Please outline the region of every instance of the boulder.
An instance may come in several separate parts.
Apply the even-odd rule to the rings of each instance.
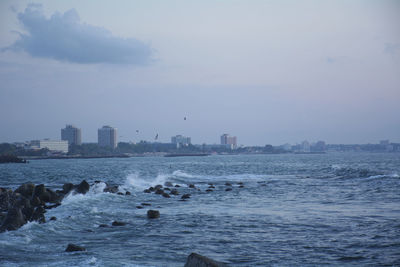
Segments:
[[[125,195],[131,195],[131,192],[130,191],[126,191]]]
[[[139,206],[136,206],[137,209],[143,209],[143,206],[137,205]]]
[[[49,201],[46,202],[55,203],[59,203],[61,200],[62,198],[63,197],[50,189],[46,189],[47,194],[49,198]]]
[[[162,196],[166,198],[170,198],[170,195],[169,194],[164,192],[162,195]]]
[[[148,210],[147,212],[147,216],[149,219],[153,219],[161,217],[160,216],[160,212],[157,210]]]
[[[32,196],[35,186],[33,183],[25,183],[18,187],[15,191],[15,193],[18,193],[27,198],[30,198]]]
[[[165,192],[161,189],[157,189],[155,192],[155,194],[160,194],[161,195]]]
[[[84,179],[80,184],[76,186],[75,190],[76,192],[81,194],[85,194],[89,191],[90,187],[90,186]]]
[[[195,188],[195,185],[193,184],[189,184],[188,187],[191,188]]]
[[[103,191],[103,192],[114,193],[118,193],[119,190],[117,185],[112,185],[114,186],[107,186]]]
[[[177,189],[172,189],[170,192],[170,194],[175,195],[179,195],[179,193]]]
[[[40,206],[38,207],[36,207],[33,213],[31,219],[30,217],[30,221],[38,221],[40,223],[44,223],[46,222],[44,214],[46,212],[44,208]]]
[[[211,189],[207,189],[206,192],[213,192],[213,190]]]
[[[38,198],[42,201],[45,202],[44,199],[49,198],[49,195],[48,197],[46,189],[44,185],[45,184],[38,184],[40,185],[36,185],[33,191],[32,198],[33,199],[37,197]]]
[[[224,263],[216,261],[204,256],[200,255],[196,253],[191,253],[188,257],[184,267],[225,267],[229,266]]]
[[[232,186],[232,184],[228,182],[226,182],[225,185],[228,186]]]
[[[14,206],[15,203],[17,199],[14,193],[10,190],[5,189],[0,192],[0,211],[7,211],[10,207]]]
[[[142,206],[151,206],[151,204],[149,203],[141,203]]]
[[[0,232],[15,230],[19,229],[22,225],[23,226],[26,222],[25,218],[20,207],[13,207],[9,209],[7,214],[1,226],[0,227]]]
[[[178,188],[182,186],[179,185],[177,183],[174,187]]]
[[[71,183],[65,183],[62,188],[63,188],[63,192],[64,194],[68,194],[72,189],[73,191],[74,185]]]
[[[68,244],[68,245],[65,251],[68,252],[82,251],[86,251],[87,250],[83,247],[73,244]]]
[[[232,191],[232,188],[226,188],[225,191]]]
[[[184,199],[188,199],[192,196],[189,194],[186,194],[182,195],[181,199],[184,200]]]
[[[142,192],[147,193],[151,193],[151,190],[150,189],[146,189]]]
[[[153,192],[157,190],[153,187],[149,187],[148,190],[151,190],[149,191]]]
[[[50,221],[54,221],[58,219],[54,216],[53,215],[50,219]]]
[[[112,226],[124,226],[127,224],[125,222],[117,221],[113,221]]]

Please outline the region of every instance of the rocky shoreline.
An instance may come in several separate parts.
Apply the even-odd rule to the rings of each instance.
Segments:
[[[87,181],[83,180],[80,184],[65,183],[60,190],[53,190],[47,187],[43,184],[24,183],[14,190],[7,188],[0,188],[0,233],[7,231],[13,231],[18,229],[28,222],[46,223],[45,212],[49,209],[55,208],[61,205],[63,199],[70,194],[86,194],[90,189],[97,184],[102,183],[106,184],[103,191],[120,195],[131,195],[130,191],[121,192],[118,185],[110,185],[101,181],[95,181],[91,186]],[[179,196],[179,201],[185,201],[191,198],[191,194],[185,192],[181,196],[178,190],[180,185],[167,182],[163,185],[158,185],[145,189],[143,193],[153,193],[165,198],[169,198]],[[226,266],[226,265],[195,253],[192,253],[187,259],[185,266],[189,267],[214,266]],[[86,248],[73,244],[68,244],[65,252],[79,252],[86,251]],[[146,216],[149,220],[160,218],[160,211],[149,209]],[[127,223],[120,221],[113,221],[111,225],[99,225],[99,227],[114,227],[125,226]],[[193,184],[188,184],[188,189],[196,191],[201,191]],[[142,209],[146,206],[150,207],[151,203],[142,203],[135,208]],[[225,183],[226,191],[231,191],[233,186],[229,183]],[[215,187],[210,183],[206,192],[212,192]],[[243,183],[238,182],[239,188],[243,188]],[[48,220],[58,220],[54,216]]]

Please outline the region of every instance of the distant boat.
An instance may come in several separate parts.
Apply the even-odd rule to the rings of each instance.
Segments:
[[[195,156],[208,156],[211,154],[205,153],[172,153],[164,155],[164,157],[178,157]]]

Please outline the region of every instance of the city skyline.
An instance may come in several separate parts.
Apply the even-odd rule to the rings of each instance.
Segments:
[[[167,3],[156,1],[121,1],[118,5],[100,0],[96,4],[74,0],[62,3],[47,0],[29,1],[6,1],[0,3],[0,142],[9,142],[45,138],[58,139],[61,122],[72,122],[82,128],[82,139],[86,142],[96,142],[98,126],[109,124],[119,129],[118,138],[122,141],[152,140],[157,133],[161,142],[168,142],[170,137],[179,134],[190,136],[195,143],[219,143],[219,136],[226,131],[240,137],[239,144],[250,145],[296,143],[305,140],[322,140],[334,144],[375,143],[385,139],[400,143],[400,33],[400,2],[387,0],[379,1],[213,1],[189,2],[175,0]]]

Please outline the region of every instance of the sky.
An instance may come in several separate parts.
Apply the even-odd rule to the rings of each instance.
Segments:
[[[294,144],[307,140],[311,142],[322,140],[330,144],[375,143],[385,139],[400,143],[400,1],[371,1],[367,0],[311,1],[206,0],[200,1],[175,0],[63,1],[21,1],[1,0],[0,6],[0,142],[15,142],[46,138],[60,139],[60,130],[67,124],[72,124],[82,129],[82,142],[97,142],[97,128],[108,125],[118,128],[118,141],[153,141],[157,133],[161,142],[169,142],[171,137],[178,134],[190,136],[195,144],[218,143],[223,132],[237,137],[239,145]]]

